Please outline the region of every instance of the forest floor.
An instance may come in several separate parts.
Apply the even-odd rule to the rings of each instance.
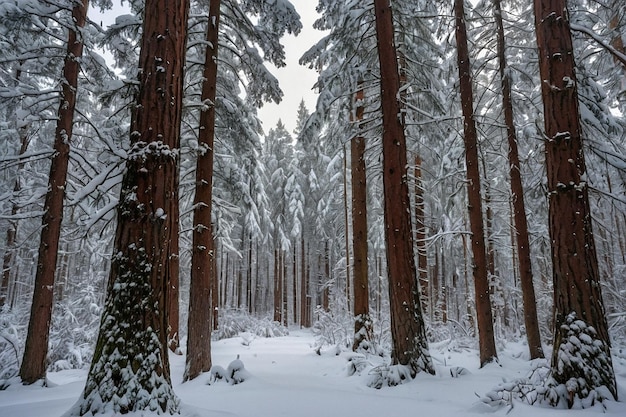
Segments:
[[[520,417],[551,417],[564,416],[563,410],[529,405],[517,400],[488,405],[480,399],[504,381],[510,381],[527,376],[532,367],[523,344],[513,343],[502,344],[499,351],[500,363],[478,368],[478,351],[452,343],[441,343],[429,346],[438,372],[436,376],[420,375],[413,381],[395,387],[369,388],[367,383],[371,376],[367,369],[359,374],[348,376],[350,352],[338,352],[337,348],[322,349],[320,356],[314,351],[315,338],[309,330],[292,330],[289,336],[269,338],[238,337],[212,342],[213,363],[225,369],[238,355],[245,366],[247,379],[238,385],[232,385],[220,379],[209,385],[210,375],[205,374],[191,382],[181,383],[185,360],[183,356],[171,355],[172,377],[175,390],[182,402],[181,417],[333,417],[337,416],[386,417],[421,415],[431,417],[455,417],[481,414]],[[63,415],[77,400],[84,386],[87,370],[70,370],[50,373],[48,377],[50,387],[13,385],[0,393],[0,417],[55,417]],[[599,415],[626,417],[626,359],[626,355],[613,356],[621,402],[606,401],[601,405],[567,412],[567,417]],[[456,367],[466,368],[461,374],[454,378]],[[380,359],[374,356],[367,361],[374,366]]]

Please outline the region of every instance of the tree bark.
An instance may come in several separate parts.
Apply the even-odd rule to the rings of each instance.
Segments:
[[[510,170],[511,192],[512,198],[515,242],[517,247],[517,253],[524,310],[524,320],[529,351],[531,360],[544,357],[538,323],[535,292],[533,282],[533,277],[527,220],[526,216],[520,165],[517,143],[516,130],[514,121],[510,79],[507,75],[507,65],[504,30],[501,7],[501,0],[493,0],[495,9],[494,15],[497,28],[499,67],[501,82],[504,117],[509,148],[508,155]]]
[[[280,274],[281,267],[280,266],[280,253],[279,249],[274,249],[274,292],[273,290],[274,297],[274,310],[273,319],[275,322],[282,323],[282,292]]]
[[[351,311],[352,301],[351,279],[350,266],[351,252],[350,249],[350,219],[349,214],[348,191],[348,174],[347,151],[344,145],[343,150],[344,155],[343,162],[343,171],[344,175],[343,177],[344,213],[345,234],[344,232],[346,251],[346,286],[345,288],[346,304],[347,311]]]
[[[309,307],[308,300],[310,299],[309,288],[309,282],[307,273],[306,250],[306,246],[305,241],[303,236],[301,236],[301,252],[300,256],[301,262],[301,300],[300,298],[301,306],[300,319],[301,327],[307,328],[311,326],[308,319],[309,314],[308,305]]]
[[[211,324],[212,320],[211,295],[215,252],[212,225],[212,198],[215,121],[215,105],[217,86],[218,35],[220,18],[220,0],[211,0],[209,3],[206,39],[207,45],[206,50],[201,98],[204,106],[200,115],[200,125],[198,135],[199,150],[197,158],[192,243],[192,252],[186,366],[183,381],[192,380],[204,372],[208,372],[212,366],[211,357]],[[238,290],[241,291],[241,282]]]
[[[581,135],[581,125],[569,19],[565,0],[535,0],[534,4],[542,96],[544,106],[547,183],[549,199],[549,227],[553,266],[555,338],[552,359],[552,376],[558,384],[567,384],[570,397],[584,397],[583,384],[589,390],[603,385],[617,398],[616,382],[610,355],[610,342],[600,286],[600,280],[589,205],[585,163]],[[602,349],[601,358],[594,363],[590,357],[579,361],[567,361],[567,367],[560,364],[563,346],[569,341],[572,317],[595,329],[594,343]],[[571,378],[586,382],[577,384],[577,388],[570,384]],[[595,364],[593,372],[589,372],[589,364]]]
[[[428,349],[424,323],[420,304],[418,283],[413,248],[413,237],[411,225],[411,215],[407,176],[406,138],[402,121],[400,117],[401,109],[399,98],[400,85],[392,15],[392,11],[388,0],[374,0],[378,54],[380,66],[381,101],[383,128],[383,175],[385,232],[391,313],[392,355],[392,364],[406,365],[413,377],[421,370],[434,375],[434,369]]]
[[[463,0],[455,0],[456,39],[457,43],[461,98],[463,115],[465,152],[468,185],[468,207],[471,235],[472,233],[471,243],[473,255],[473,272],[475,291],[477,320],[479,337],[480,363],[481,367],[490,362],[498,359],[495,345],[492,313],[489,292],[489,285],[483,221],[483,212],[480,185],[480,180],[477,132],[474,117],[472,83]]]
[[[428,273],[428,264],[426,242],[425,207],[424,192],[422,181],[422,174],[421,167],[422,161],[420,156],[416,154],[414,171],[415,179],[415,214],[416,242],[418,262],[418,272],[421,300],[424,310],[428,312],[432,307],[432,303],[430,299]]]
[[[2,278],[0,284],[0,311],[6,303],[9,296],[9,290],[11,279],[11,267],[14,261],[16,249],[16,243],[18,224],[17,218],[9,220],[6,236],[6,244],[3,259]],[[20,146],[19,155],[21,156],[26,153],[30,140],[26,128],[17,126],[16,129],[19,133],[20,141]],[[21,178],[24,162],[19,162],[17,167],[14,188],[14,198],[18,199],[18,195],[22,188],[22,182]],[[16,200],[11,205],[11,216],[14,217],[18,214],[20,207]],[[15,79],[19,81],[21,71],[18,71]]]
[[[54,150],[50,170],[48,188],[44,204],[44,212],[30,318],[20,374],[23,383],[30,384],[45,377],[50,327],[53,303],[53,291],[62,221],[66,182],[69,162],[70,144],[72,138],[74,114],[80,66],[79,61],[83,51],[83,41],[78,32],[85,26],[88,6],[88,0],[76,3],[72,9],[72,18],[76,27],[69,29],[66,55],[63,70],[61,101],[58,111],[58,118],[55,133]]]
[[[179,201],[178,186],[180,175],[177,171],[176,178],[175,191],[173,192],[170,210],[171,215],[177,220],[172,223],[173,228],[170,253],[168,258],[167,271],[170,288],[169,309],[168,346],[171,351],[176,354],[181,354],[179,339],[180,304],[179,299],[180,271],[179,250],[180,252],[179,235],[180,228],[179,221]]]
[[[95,351],[82,399],[72,411],[73,415],[94,415],[106,412],[125,414],[131,412],[148,411],[161,414],[178,414],[180,403],[172,388],[167,350],[167,330],[169,318],[170,285],[166,271],[171,250],[172,233],[178,220],[170,212],[176,193],[183,87],[183,75],[187,21],[189,3],[185,1],[148,0],[145,5],[139,64],[139,87],[131,117],[131,146],[123,179],[118,214],[118,220],[106,301]]]
[[[217,258],[218,248],[216,242],[215,236],[213,236],[213,245],[215,253],[212,259],[213,264],[212,268],[211,289],[211,299],[212,321],[212,330],[217,330],[219,325],[219,310],[221,306],[220,302],[224,299],[220,297],[220,284],[218,276],[217,262]]]
[[[353,352],[360,349],[367,350],[371,339],[372,325],[369,309],[368,254],[367,189],[365,155],[365,138],[358,133],[351,141],[351,164],[352,208],[352,230],[354,297],[354,315],[355,325],[354,329]],[[365,97],[362,82],[359,81],[355,97],[356,106],[353,120],[356,125],[356,130],[360,129],[359,125],[363,119],[364,109],[363,101]]]

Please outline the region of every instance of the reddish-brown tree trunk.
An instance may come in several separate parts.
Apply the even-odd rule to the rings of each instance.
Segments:
[[[555,336],[552,360],[552,377],[560,384],[566,384],[569,392],[568,406],[572,406],[571,397],[586,397],[585,389],[593,389],[603,385],[617,398],[616,383],[609,350],[610,342],[602,299],[596,251],[594,242],[586,176],[586,169],[582,144],[578,96],[569,19],[565,0],[534,0],[534,7],[542,96],[544,105],[546,166],[549,201],[549,227],[551,242],[553,270]],[[586,357],[578,361],[567,360],[567,364],[561,365],[562,345],[570,341],[568,332],[577,332],[570,324],[572,317],[595,329],[594,344],[602,350],[601,358]],[[570,383],[572,377],[577,381],[577,388]],[[595,368],[593,374],[588,371],[590,365]]]
[[[434,369],[428,349],[424,323],[421,310],[414,254],[410,204],[407,176],[406,140],[403,123],[399,117],[401,110],[399,99],[400,84],[391,7],[388,0],[374,0],[377,41],[380,70],[381,100],[383,131],[383,175],[385,232],[391,313],[392,355],[392,363],[406,365],[413,376],[421,370],[434,375]]]
[[[250,235],[248,239],[248,256],[247,269],[246,292],[246,300],[248,313],[251,314],[253,313],[253,293],[252,289],[253,285],[252,266],[253,253],[252,246],[253,248],[252,242],[253,243],[252,235]]]
[[[297,246],[298,246],[294,241],[293,248],[293,264],[291,265],[293,276],[293,287],[291,293],[291,299],[293,303],[293,323],[296,324],[298,323],[298,271]],[[302,318],[299,319],[302,320]],[[302,323],[302,321],[299,322]]]
[[[311,326],[308,320],[308,299],[310,298],[309,289],[309,283],[307,273],[305,241],[303,236],[301,236],[301,280],[301,296],[300,300],[301,304],[300,320],[301,326],[306,328]]]
[[[350,244],[350,224],[348,196],[348,174],[347,151],[345,145],[343,149],[344,154],[343,163],[343,171],[344,175],[343,179],[344,209],[345,232],[344,234],[346,249],[346,285],[345,290],[347,311],[351,311],[352,301],[352,295],[351,284],[352,280],[349,266],[351,257]]]
[[[177,354],[181,354],[180,350],[179,335],[180,308],[179,303],[180,268],[179,255],[179,204],[178,191],[179,173],[177,172],[176,189],[172,196],[170,211],[171,215],[177,220],[171,224],[173,227],[170,254],[168,258],[167,271],[170,288],[169,309],[168,346],[171,351]]]
[[[185,381],[194,379],[202,373],[211,370],[211,324],[212,320],[211,295],[215,251],[212,227],[212,198],[215,125],[215,104],[217,87],[218,35],[220,19],[220,0],[211,0],[209,3],[206,39],[207,44],[204,67],[201,98],[205,106],[200,113],[200,125],[198,135],[199,152],[197,156],[192,245],[191,273],[186,364],[185,372],[183,377]]]
[[[478,149],[478,137],[474,117],[472,83],[463,0],[455,0],[456,39],[457,41],[461,99],[464,128],[465,153],[468,185],[468,208],[471,232],[472,236],[471,241],[473,256],[473,273],[475,289],[477,321],[479,337],[480,360],[481,367],[497,358],[494,336],[493,321],[489,292],[489,286],[481,194]]]
[[[367,189],[365,155],[365,138],[358,134],[351,140],[351,175],[352,197],[352,236],[353,258],[354,318],[355,322],[353,346],[354,351],[361,349],[367,350],[372,331],[369,307],[368,254]],[[363,119],[364,111],[363,101],[365,97],[362,82],[359,82],[355,98],[356,107],[354,117],[354,122],[357,129]]]
[[[89,0],[84,0],[75,4],[72,10],[72,18],[76,26],[69,30],[67,48],[63,71],[61,101],[58,111],[58,118],[55,133],[54,150],[50,170],[48,188],[44,204],[41,236],[30,317],[24,353],[19,375],[23,383],[30,384],[45,377],[50,325],[52,313],[54,281],[63,213],[63,205],[69,161],[70,145],[73,129],[73,122],[80,65],[79,61],[83,51],[83,39],[78,33],[85,25]]]
[[[183,73],[186,44],[187,17],[189,4],[185,1],[148,0],[145,5],[139,64],[140,71],[137,94],[131,117],[131,146],[122,183],[122,188],[118,210],[118,221],[105,306],[92,362],[82,399],[72,411],[71,415],[95,415],[111,410],[115,413],[123,414],[145,410],[161,414],[177,414],[179,409],[179,401],[172,389],[167,348],[167,328],[169,324],[170,285],[167,272],[168,260],[172,253],[172,233],[178,220],[170,212],[176,196],[183,90]]]
[[[6,241],[5,252],[3,258],[2,278],[0,284],[0,311],[7,302],[9,294],[9,288],[11,280],[11,268],[15,256],[18,221],[14,218],[9,221],[6,236]],[[19,155],[21,156],[25,154],[30,141],[26,128],[18,128],[20,139],[20,146]],[[14,196],[18,195],[22,188],[21,173],[25,163],[19,162],[17,168],[16,173],[17,173],[14,186]],[[11,216],[14,217],[18,214],[20,208],[17,202],[13,202],[11,209]],[[19,80],[21,71],[18,71],[15,79]]]
[[[287,328],[289,325],[289,299],[287,279],[287,268],[286,257],[287,255],[285,250],[281,250],[281,280],[282,302],[282,311],[283,325]],[[295,314],[295,305],[294,307],[294,316]]]
[[[211,291],[211,298],[212,320],[212,330],[217,330],[219,325],[219,310],[221,306],[220,300],[224,298],[220,298],[220,280],[218,279],[217,264],[217,256],[218,250],[217,245],[215,240],[215,236],[213,236],[214,240],[214,244],[213,245],[215,252],[214,256],[212,258],[213,265],[212,268]]]
[[[503,108],[509,148],[508,157],[510,168],[511,193],[512,197],[515,243],[516,243],[523,303],[524,307],[524,320],[530,355],[531,359],[544,357],[542,348],[537,315],[535,291],[534,287],[528,229],[523,191],[515,125],[513,115],[513,111],[510,80],[506,73],[507,67],[504,30],[501,7],[501,0],[493,0],[495,9],[495,18],[497,29],[499,69],[502,85]]]

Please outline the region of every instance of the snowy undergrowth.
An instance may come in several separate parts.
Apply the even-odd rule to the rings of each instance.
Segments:
[[[268,417],[281,415],[304,417],[355,415],[362,417],[378,417],[422,414],[434,417],[452,417],[478,415],[521,417],[563,417],[563,410],[545,406],[541,408],[516,400],[512,409],[505,406],[497,408],[486,405],[475,395],[488,392],[500,381],[512,381],[527,376],[529,366],[541,367],[536,363],[528,360],[527,347],[521,342],[508,343],[499,351],[500,365],[491,364],[480,369],[478,351],[464,344],[442,341],[437,344],[431,343],[430,350],[438,373],[434,376],[421,373],[409,382],[393,387],[383,387],[378,390],[366,387],[371,369],[384,363],[386,359],[373,355],[367,357],[360,372],[348,377],[350,358],[365,358],[343,350],[338,356],[333,346],[329,346],[317,355],[314,350],[316,339],[310,330],[291,329],[289,336],[270,338],[257,337],[250,345],[243,344],[240,336],[212,342],[212,362],[226,368],[238,355],[252,377],[237,385],[222,382],[207,385],[210,374],[204,374],[192,381],[182,382],[185,363],[185,356],[170,355],[173,388],[181,401],[180,417]],[[84,387],[87,369],[57,371],[49,374],[50,387],[13,385],[0,393],[0,416],[41,417],[58,417],[68,410],[76,401]],[[608,417],[624,417],[624,404],[606,400],[603,407],[569,411],[568,415],[583,417],[602,415]],[[614,361],[619,386],[626,387],[626,356],[623,349],[616,345]],[[136,412],[125,415],[131,417],[156,417],[153,413]],[[626,390],[622,389],[620,396],[626,399]]]
[[[496,408],[506,407],[512,409],[516,401],[532,405],[540,405],[561,408],[586,409],[598,404],[604,406],[604,402],[613,399],[614,380],[608,379],[603,371],[612,366],[610,357],[604,344],[598,337],[595,329],[579,319],[572,312],[561,327],[562,341],[556,356],[556,368],[552,369],[547,359],[538,359],[530,362],[530,371],[526,377],[503,382],[480,398],[482,402]],[[620,357],[618,353],[622,349],[616,349],[616,357]]]
[[[251,315],[245,310],[230,309],[232,310],[223,310],[220,315],[218,329],[212,332],[212,338],[216,340],[226,339],[236,337],[242,334],[253,335],[266,338],[285,336],[289,334],[288,329],[280,323],[274,321],[267,317],[256,317]]]
[[[13,379],[18,375],[22,351],[20,343],[20,336],[15,315],[7,310],[0,313],[0,390],[6,389]]]

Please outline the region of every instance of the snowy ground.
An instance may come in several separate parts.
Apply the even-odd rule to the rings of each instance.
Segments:
[[[478,355],[474,350],[457,348],[450,351],[445,343],[430,347],[437,369],[437,376],[419,375],[414,381],[400,386],[378,390],[367,387],[368,374],[347,376],[347,360],[349,353],[335,354],[337,350],[329,348],[317,356],[313,350],[314,338],[310,332],[295,330],[289,336],[269,339],[255,338],[248,347],[242,343],[246,339],[239,337],[213,343],[213,364],[225,367],[239,355],[250,375],[249,379],[238,385],[230,385],[222,380],[208,386],[209,374],[205,375],[192,382],[181,384],[185,357],[171,356],[174,387],[183,404],[182,417],[330,417],[355,415],[361,417],[387,417],[421,415],[431,417],[454,417],[485,414],[495,416],[538,417],[577,416],[604,415],[626,417],[626,402],[605,402],[606,409],[599,405],[586,410],[563,411],[514,402],[512,407],[492,408],[482,403],[477,396],[485,394],[502,381],[524,377],[529,369],[524,347],[517,344],[509,344],[499,352],[501,364],[478,369]],[[0,417],[60,417],[74,404],[81,392],[86,378],[86,370],[74,370],[48,374],[52,387],[11,385],[6,391],[0,391]],[[613,357],[622,401],[626,400],[626,359]],[[456,366],[467,368],[469,373],[456,378],[451,378],[450,369]]]

